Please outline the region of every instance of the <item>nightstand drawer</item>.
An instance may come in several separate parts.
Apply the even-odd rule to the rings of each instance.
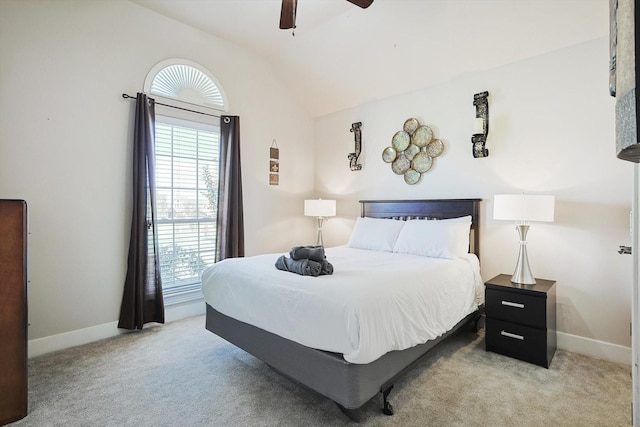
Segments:
[[[498,353],[536,364],[545,367],[549,366],[550,358],[548,358],[547,337],[547,331],[528,327],[499,320],[488,318],[486,320],[486,350]]]
[[[494,289],[487,288],[485,296],[486,312],[488,317],[505,320],[512,322],[537,328],[546,329],[546,299],[544,298],[511,291],[508,292]]]

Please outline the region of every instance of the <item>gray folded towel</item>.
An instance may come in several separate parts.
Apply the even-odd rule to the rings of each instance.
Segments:
[[[291,249],[290,253],[290,257],[295,260],[308,259],[321,263],[325,260],[325,253],[323,245],[314,246],[308,245],[306,246],[296,246]]]
[[[321,271],[320,275],[332,275],[333,273],[333,265],[329,262],[325,258],[321,264]]]
[[[293,272],[294,273],[305,276],[313,276],[315,277],[320,275],[322,270],[322,264],[309,259],[305,259],[295,260],[282,255],[277,260],[275,264],[276,268],[283,271]]]

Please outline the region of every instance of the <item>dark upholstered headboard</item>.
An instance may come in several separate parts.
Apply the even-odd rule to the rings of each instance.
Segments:
[[[480,257],[479,252],[480,248],[479,241],[479,206],[482,199],[440,199],[438,200],[361,200],[361,216],[375,218],[388,218],[404,220],[413,219],[443,219],[460,217],[470,215],[472,219],[470,241],[470,251]]]

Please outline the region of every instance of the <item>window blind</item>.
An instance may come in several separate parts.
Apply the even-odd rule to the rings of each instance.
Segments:
[[[176,120],[158,116],[156,122],[155,156],[156,160],[156,194],[159,255],[164,295],[168,296],[200,289],[200,275],[204,269],[215,262],[216,242],[216,225],[219,149],[219,130],[215,127],[189,122],[178,124]]]

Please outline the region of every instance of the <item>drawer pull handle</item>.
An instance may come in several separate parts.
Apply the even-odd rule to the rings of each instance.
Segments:
[[[504,301],[504,299],[501,303],[506,306],[523,309],[525,308],[525,306],[524,304],[507,301]]]
[[[501,335],[507,337],[516,339],[520,340],[524,340],[524,336],[515,334],[502,330],[501,333]]]

